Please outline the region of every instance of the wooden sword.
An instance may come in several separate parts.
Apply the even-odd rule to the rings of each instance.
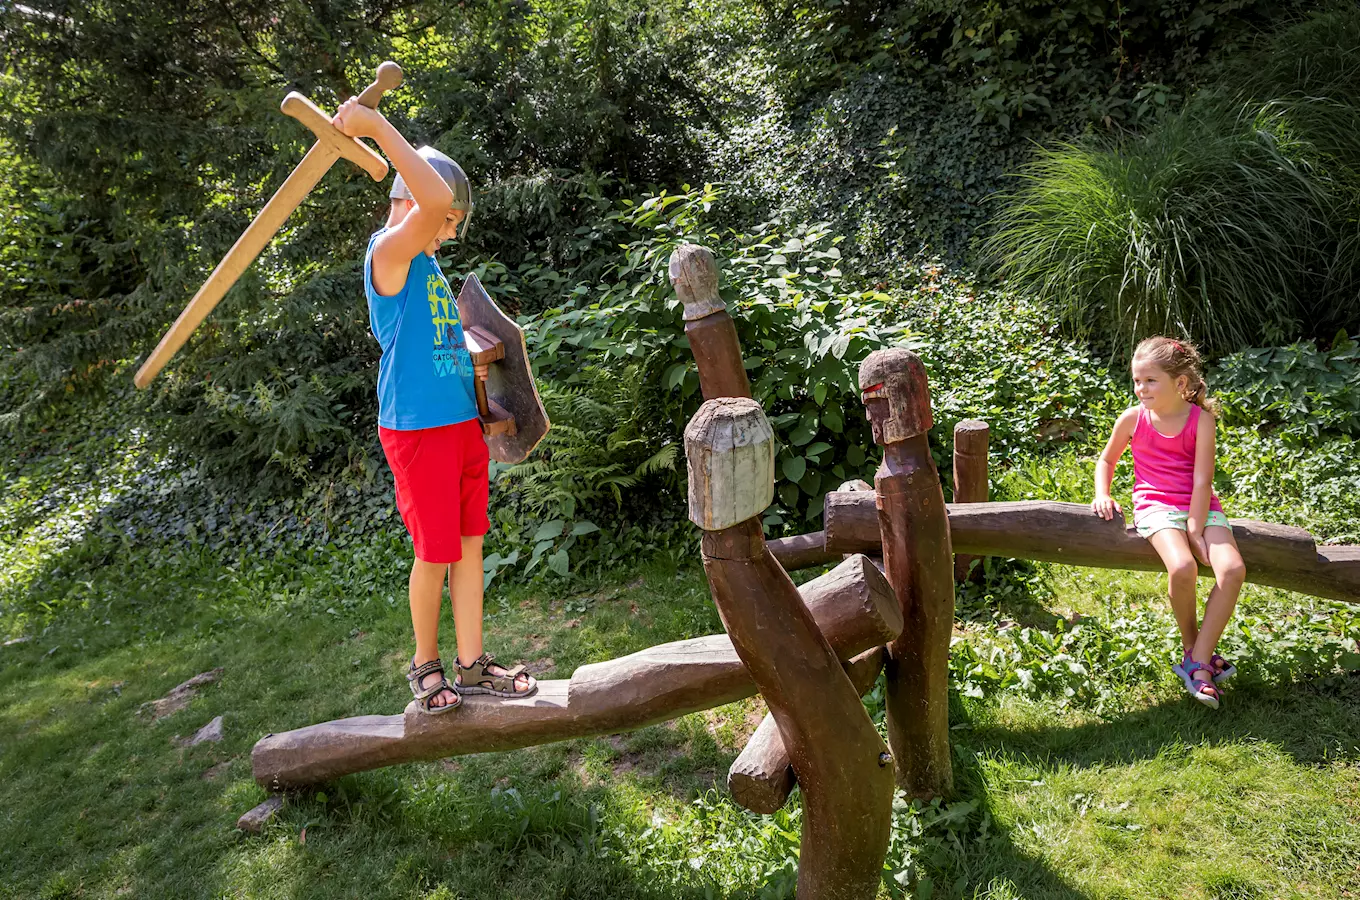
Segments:
[[[298,92],[290,92],[281,104],[282,112],[299,120],[315,133],[317,141],[209,276],[135,375],[134,383],[142,389],[157,375],[279,230],[286,219],[340,157],[351,160],[378,182],[388,174],[388,164],[378,154],[356,138],[346,136],[331,124],[331,118]],[[383,94],[399,85],[403,76],[399,65],[389,61],[378,66],[376,79],[358,97],[360,104],[375,109]]]

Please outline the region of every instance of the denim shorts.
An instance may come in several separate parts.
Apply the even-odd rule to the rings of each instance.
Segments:
[[[1155,509],[1136,519],[1135,526],[1139,534],[1146,538],[1159,531],[1170,528],[1187,531],[1188,511],[1169,509]],[[1223,512],[1210,510],[1206,516],[1205,527],[1216,526],[1231,528],[1229,521]]]

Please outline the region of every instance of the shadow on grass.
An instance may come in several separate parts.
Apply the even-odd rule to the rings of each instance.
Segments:
[[[1067,762],[1073,766],[1123,765],[1156,757],[1169,746],[1210,746],[1247,741],[1272,743],[1299,765],[1320,765],[1340,759],[1360,759],[1360,675],[1334,675],[1275,687],[1240,675],[1225,686],[1223,707],[1218,711],[1208,710],[1185,695],[1105,722],[1031,729],[983,727],[973,733],[988,744],[1004,744],[1008,751]]]
[[[1088,900],[1089,895],[1064,878],[1047,861],[1016,843],[1011,830],[1000,827],[995,802],[990,795],[979,757],[955,743],[954,772],[956,799],[948,805],[928,807],[917,814],[910,845],[921,870],[931,881],[929,896],[955,900]],[[971,728],[971,719],[955,694],[951,694],[950,715],[951,729]],[[889,864],[900,867],[904,860],[888,860]],[[916,881],[917,895],[922,893]]]

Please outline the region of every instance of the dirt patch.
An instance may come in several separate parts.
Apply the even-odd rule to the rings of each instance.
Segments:
[[[154,721],[168,716],[185,708],[197,693],[198,688],[220,680],[224,670],[222,666],[195,676],[175,687],[165,697],[143,704],[139,712],[143,715],[150,714]]]
[[[213,781],[222,775],[231,765],[231,761],[227,760],[213,765],[202,774],[201,779],[207,781]]]

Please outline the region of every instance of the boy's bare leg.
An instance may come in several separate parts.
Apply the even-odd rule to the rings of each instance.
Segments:
[[[1173,528],[1167,528],[1154,533],[1148,539],[1163,561],[1168,573],[1170,603],[1182,637],[1184,653],[1192,653],[1200,632],[1197,616],[1196,587],[1199,567],[1190,550],[1186,533]]]
[[[1208,664],[1233,613],[1245,578],[1245,567],[1230,529],[1219,526],[1205,527],[1205,540],[1208,545],[1210,562],[1215,574],[1216,582],[1207,599],[1203,622],[1191,656],[1202,664]]]
[[[462,559],[450,565],[450,592],[455,622],[458,660],[464,667],[474,662],[483,654],[483,610],[484,594],[483,537],[462,537]],[[515,691],[527,690],[528,682],[524,675],[515,680]],[[488,671],[497,675],[505,674],[507,670],[495,663]]]
[[[417,558],[414,562],[409,581],[410,607],[416,642],[415,663],[418,666],[438,657],[438,629],[445,575],[448,565],[423,561]],[[456,700],[451,691],[444,690],[430,699],[431,707],[440,707]],[[423,690],[436,682],[437,674],[431,673],[420,680],[420,686]]]

